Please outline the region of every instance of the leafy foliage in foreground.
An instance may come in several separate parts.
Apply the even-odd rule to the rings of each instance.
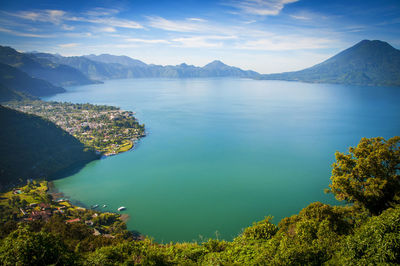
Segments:
[[[361,207],[365,208],[374,214],[378,214],[393,204],[400,204],[400,137],[396,136],[386,141],[380,137],[368,139],[366,138],[361,139],[360,143],[355,147],[350,147],[348,154],[336,152],[336,161],[333,165],[330,190],[335,195],[338,200],[345,200]]]
[[[283,219],[277,226],[271,223],[269,217],[247,228],[231,242],[212,239],[202,243],[180,243],[158,244],[148,239],[138,241],[120,234],[116,238],[105,240],[104,236],[92,236],[90,229],[81,224],[69,225],[53,219],[45,223],[17,223],[11,220],[0,226],[1,245],[0,252],[0,263],[7,265],[27,265],[32,262],[44,264],[113,265],[226,265],[375,265],[398,265],[400,261],[400,206],[394,202],[391,197],[386,197],[387,201],[378,214],[369,210],[362,203],[345,206],[332,206],[318,202],[312,203],[297,214]],[[399,140],[397,137],[386,141],[380,138],[364,139],[360,142],[359,146],[366,142],[398,147]],[[374,153],[382,145],[373,145],[362,154],[367,157]],[[371,160],[371,169],[379,168],[380,160]],[[394,157],[386,162],[389,164],[397,162],[399,154]],[[354,167],[363,163],[365,159],[357,159]],[[370,179],[378,178],[385,179],[381,176],[369,175]],[[381,191],[378,185],[374,190],[386,194],[386,190]],[[336,163],[340,165],[340,158]]]

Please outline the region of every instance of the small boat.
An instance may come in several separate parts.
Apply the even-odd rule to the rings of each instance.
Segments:
[[[126,207],[122,206],[117,209],[118,211],[122,211],[126,209]]]
[[[104,208],[105,208],[108,206],[106,205],[101,206]]]
[[[92,209],[94,209],[98,207],[100,206],[97,204],[95,205],[94,206],[93,204]]]

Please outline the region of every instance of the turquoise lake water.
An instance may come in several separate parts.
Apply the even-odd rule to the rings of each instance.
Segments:
[[[244,227],[269,215],[273,216],[276,223],[282,218],[297,213],[311,202],[336,203],[331,195],[326,195],[323,191],[330,182],[330,173],[335,151],[346,151],[348,146],[357,144],[361,137],[381,136],[388,138],[400,134],[400,88],[364,87],[276,81],[263,81],[227,78],[223,79],[141,79],[113,80],[100,84],[68,88],[67,93],[59,94],[46,100],[113,105],[135,112],[141,123],[145,123],[148,135],[137,144],[135,150],[92,162],[76,174],[56,181],[56,187],[71,199],[78,200],[87,206],[96,204],[109,206],[103,210],[115,211],[120,206],[125,206],[129,215],[128,228],[150,236],[160,242],[198,240],[215,236],[229,240],[238,235]]]

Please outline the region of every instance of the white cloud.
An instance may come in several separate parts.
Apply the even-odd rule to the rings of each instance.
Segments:
[[[64,44],[59,44],[58,46],[61,48],[70,48],[79,46],[79,44],[77,43],[68,43]]]
[[[149,22],[145,25],[150,27],[160,29],[165,31],[169,31],[177,33],[182,33],[199,34],[208,35],[212,34],[220,36],[228,36],[239,35],[242,33],[247,32],[250,30],[245,28],[241,27],[227,25],[223,25],[213,22],[208,22],[207,20],[199,19],[188,18],[181,20],[169,20],[162,17],[156,17],[147,17],[148,21]]]
[[[198,36],[184,37],[172,39],[173,42],[175,43],[174,46],[189,48],[219,48],[223,47],[223,42],[221,41],[228,40],[236,39],[239,37],[235,36],[229,36],[209,35],[206,35],[202,36]]]
[[[289,16],[295,19],[302,20],[311,20],[311,18],[309,17],[304,16],[300,15],[291,15]]]
[[[170,42],[166,40],[156,39],[148,39],[132,38],[127,38],[129,39],[125,39],[125,41],[134,43],[138,43],[153,44],[169,44]]]
[[[39,10],[35,11],[22,11],[14,13],[7,12],[8,15],[14,16],[19,18],[33,21],[46,22],[47,22],[58,25],[63,20],[66,13],[67,12],[65,12],[61,10]]]
[[[6,28],[0,27],[0,32],[2,32],[10,34],[15,36],[26,37],[43,38],[50,38],[54,37],[53,35],[43,34],[36,34],[28,33],[12,30]]]
[[[74,18],[75,21],[90,22],[90,23],[107,25],[111,27],[115,27],[133,29],[139,29],[143,28],[143,26],[136,22],[131,20],[121,19],[110,17],[105,18],[99,17],[101,18],[87,18],[89,19],[83,18]]]
[[[115,10],[111,10],[95,9],[82,14],[86,16],[77,16],[67,12],[60,10],[45,10],[23,11],[18,12],[14,13],[8,12],[2,12],[5,14],[11,16],[17,17],[24,20],[28,20],[38,22],[50,23],[53,24],[58,25],[62,24],[61,28],[65,30],[69,30],[74,27],[66,24],[68,22],[89,22],[89,23],[105,25],[108,27],[114,27],[134,29],[140,29],[144,27],[136,22],[132,20],[122,19],[114,17],[113,15],[119,13]]]
[[[327,48],[331,46],[334,41],[330,39],[310,37],[296,36],[276,36],[266,39],[258,39],[245,42],[236,46],[236,49],[260,50],[273,51],[303,50],[310,49],[318,49]]]
[[[186,19],[190,21],[203,22],[207,22],[207,20],[199,18],[188,18]]]
[[[84,13],[86,15],[91,17],[106,16],[111,16],[115,15],[119,13],[119,10],[115,9],[111,9],[96,7],[98,8],[94,8]]]
[[[147,18],[151,27],[165,30],[169,31],[182,32],[197,32],[206,31],[208,27],[204,24],[205,20],[189,18],[189,19],[177,21],[168,20],[164,18],[157,16],[153,16],[155,17],[147,17]]]
[[[60,27],[64,30],[68,31],[72,31],[76,28],[73,26],[71,26],[69,25],[64,24]]]
[[[225,5],[233,7],[240,10],[242,12],[247,14],[264,16],[273,15],[278,15],[285,5],[299,1],[300,0],[234,0],[229,2],[224,3]]]
[[[93,37],[93,34],[90,32],[72,32],[70,33],[65,33],[64,36],[67,37],[76,38],[80,38]]]
[[[116,30],[114,27],[103,27],[105,28],[100,28],[99,31],[104,32],[112,33],[117,31]]]
[[[222,42],[209,41],[208,39],[201,36],[198,36],[194,37],[188,37],[176,38],[172,40],[172,41],[176,43],[174,46],[189,48],[219,48],[223,46]]]

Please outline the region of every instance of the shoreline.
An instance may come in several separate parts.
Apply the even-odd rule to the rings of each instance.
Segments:
[[[102,213],[111,213],[119,215],[120,220],[124,222],[125,224],[129,221],[130,217],[130,215],[126,213],[123,213],[111,211],[105,211],[100,208],[92,208],[89,206],[78,200],[73,199],[69,196],[58,190],[53,181],[48,181],[48,189],[46,193],[52,196],[54,202],[55,201],[62,200],[70,202],[70,204],[77,207]],[[140,232],[136,231],[137,230],[132,230],[126,229],[129,231],[133,233],[138,236],[141,236]]]

